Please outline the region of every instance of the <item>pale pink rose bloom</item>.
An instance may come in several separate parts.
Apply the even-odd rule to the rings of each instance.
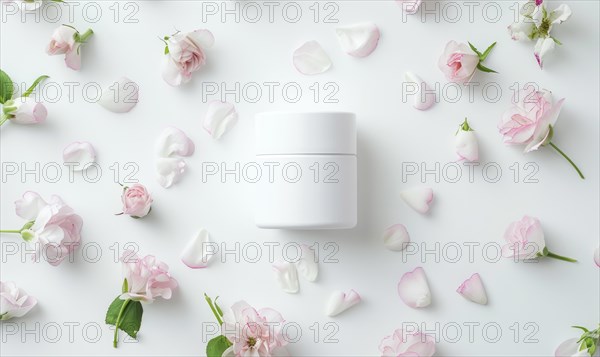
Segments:
[[[396,329],[393,334],[384,338],[381,342],[379,348],[383,357],[396,357],[400,356],[423,357],[431,357],[435,352],[435,342],[433,337],[419,332],[408,332],[401,329]]]
[[[81,238],[80,234],[82,226],[82,220],[80,216],[74,213],[73,209],[64,203],[59,196],[52,195],[49,202],[44,201],[37,193],[29,191],[24,194],[22,199],[17,200],[15,203],[17,215],[29,221],[34,221],[32,226],[22,232],[22,237],[36,250],[35,260],[43,254],[51,265],[55,266],[61,263],[79,245]]]
[[[127,291],[119,297],[123,300],[129,299],[149,303],[153,302],[156,298],[161,297],[164,299],[170,299],[173,291],[178,285],[177,281],[169,275],[169,269],[168,265],[158,260],[153,255],[148,255],[143,258],[138,258],[134,251],[126,250],[121,257],[124,278],[127,282]]]
[[[162,74],[164,80],[169,84],[173,86],[178,86],[191,80],[192,73],[198,70],[205,65],[206,59],[204,50],[213,46],[214,42],[214,38],[211,32],[205,29],[201,29],[186,33],[179,33],[170,37],[167,42],[169,52],[168,59]]]
[[[14,282],[4,282],[0,281],[0,320],[8,320],[15,317],[21,317],[28,313],[37,303],[37,300],[33,297],[28,295],[24,290],[17,287]]]
[[[122,196],[123,208],[123,213],[131,216],[135,218],[140,218],[146,216],[150,211],[153,200],[150,194],[147,190],[146,187],[140,184],[134,184],[134,185],[127,187],[123,190]]]
[[[534,85],[529,85],[514,95],[518,98],[514,98],[512,107],[504,113],[498,127],[500,132],[504,137],[505,144],[521,144],[526,145],[525,152],[536,150],[546,142],[550,134],[550,126],[554,126],[557,120],[564,101],[564,98],[553,104],[552,92],[545,90],[536,90]]]
[[[469,82],[472,77],[479,62],[480,61],[478,55],[466,44],[453,41],[449,41],[446,46],[443,53],[440,57],[438,63],[439,68],[444,74],[448,80],[455,82]]]
[[[81,67],[80,44],[75,39],[76,29],[63,25],[55,29],[46,51],[50,55],[56,55],[65,54],[65,62],[68,67],[74,70],[79,70]]]
[[[12,99],[15,110],[9,113],[10,119],[13,122],[20,124],[36,124],[44,122],[47,116],[47,110],[43,104],[35,101],[33,98],[29,97]]]
[[[511,223],[505,232],[504,237],[507,244],[502,247],[503,256],[509,258],[513,257],[519,259],[532,259],[537,257],[538,253],[542,253],[546,245],[544,237],[544,233],[540,222],[537,218],[533,218],[525,215],[521,220]]]
[[[236,302],[231,308],[231,311],[225,311],[223,318],[222,333],[233,344],[232,351],[235,356],[256,356],[265,357],[285,354],[285,350],[284,346],[288,344],[288,338],[283,334],[285,321],[281,314],[273,309],[267,308],[256,310],[244,301]]]

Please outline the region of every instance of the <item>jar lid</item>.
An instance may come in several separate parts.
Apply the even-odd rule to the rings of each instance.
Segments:
[[[356,155],[356,145],[357,139],[355,114],[347,112],[265,112],[256,115],[255,130],[256,155],[281,154],[345,154]]]

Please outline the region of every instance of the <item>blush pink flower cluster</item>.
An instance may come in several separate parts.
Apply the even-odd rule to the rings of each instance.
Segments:
[[[170,276],[168,265],[158,260],[152,255],[148,255],[140,259],[133,251],[128,250],[123,253],[121,259],[123,272],[123,276],[127,283],[127,290],[122,293],[120,297],[123,300],[129,299],[142,302],[149,303],[153,302],[156,298],[161,297],[164,299],[170,299],[172,295],[172,291],[177,288],[178,284],[176,280]]]

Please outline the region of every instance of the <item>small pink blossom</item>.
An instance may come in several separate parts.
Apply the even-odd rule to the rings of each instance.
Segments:
[[[167,61],[162,74],[163,78],[169,85],[176,86],[189,82],[193,73],[197,71],[205,65],[206,61],[205,50],[213,46],[214,42],[213,34],[208,30],[204,29],[200,29],[187,33],[178,33],[172,36],[166,38],[166,51],[168,56]]]
[[[384,338],[381,342],[379,347],[382,357],[397,357],[401,356],[422,357],[431,357],[435,352],[435,341],[433,337],[419,332],[409,332],[401,329],[396,329],[393,334]]]
[[[153,302],[156,298],[161,297],[167,300],[171,298],[173,290],[177,288],[178,284],[176,280],[169,275],[169,269],[168,265],[158,260],[153,255],[148,255],[143,258],[139,258],[133,251],[128,250],[123,253],[121,259],[123,270],[123,276],[126,281],[127,290],[119,297],[123,300],[129,299],[142,302],[149,303]]]
[[[60,25],[53,33],[51,39],[47,47],[46,51],[48,55],[65,55],[65,62],[68,67],[74,70],[79,70],[81,67],[81,45],[86,42],[87,39],[93,35],[93,31],[89,28],[85,33],[81,34],[72,26],[64,25]]]
[[[128,187],[124,187],[122,195],[123,209],[123,214],[127,214],[134,218],[140,218],[146,216],[150,211],[153,200],[150,194],[147,190],[146,187],[140,184],[135,184]]]
[[[440,57],[438,63],[439,68],[444,74],[448,80],[455,82],[469,82],[473,75],[480,61],[479,56],[466,44],[453,41],[449,41],[446,46],[443,53]]]
[[[20,288],[13,282],[6,282],[0,281],[0,320],[8,320],[15,317],[21,317],[28,313],[37,303],[37,300],[33,297],[28,295],[24,290]]]

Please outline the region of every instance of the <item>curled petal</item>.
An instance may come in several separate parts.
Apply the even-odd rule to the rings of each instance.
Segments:
[[[467,299],[471,301],[482,305],[486,305],[488,301],[487,295],[481,279],[478,273],[474,273],[470,278],[466,280],[458,287],[457,292],[461,295]]]
[[[408,93],[413,94],[413,108],[420,110],[427,110],[434,104],[436,99],[435,95],[435,91],[431,90],[427,84],[420,77],[415,74],[411,72],[405,72],[405,85],[409,91]]]
[[[380,36],[380,32],[377,26],[371,22],[365,22],[347,26],[340,27],[336,28],[336,34],[343,51],[352,56],[357,57],[365,57],[372,53],[376,49]]]
[[[360,302],[361,298],[359,294],[353,290],[351,290],[347,293],[339,291],[334,292],[330,297],[327,307],[326,314],[331,317],[338,315],[343,312]]]
[[[455,137],[455,147],[456,153],[460,160],[464,160],[470,162],[478,161],[478,142],[474,130],[459,130]]]
[[[162,132],[158,138],[156,144],[156,152],[159,157],[169,157],[173,155],[184,156],[189,156],[193,154],[195,150],[195,146],[191,139],[182,131],[180,129],[173,127],[167,127]]]
[[[21,199],[15,201],[16,214],[20,217],[26,220],[30,221],[35,220],[39,213],[48,203],[44,200],[41,197],[38,193],[32,191],[28,191],[23,194]]]
[[[205,49],[209,48],[213,46],[215,41],[214,35],[209,30],[205,29],[199,29],[188,33],[186,36],[200,48]]]
[[[299,284],[297,272],[296,267],[293,263],[287,262],[277,262],[272,266],[275,273],[277,281],[284,292],[289,293],[297,293],[299,290]]]
[[[553,105],[539,120],[532,136],[531,140],[525,148],[524,152],[530,152],[536,150],[543,145],[545,145],[549,139],[551,132],[550,127],[555,125],[558,118],[560,114],[561,109],[565,99],[562,98]]]
[[[237,121],[238,115],[233,104],[217,101],[212,101],[209,105],[204,121],[203,127],[214,139],[218,139],[232,128]]]
[[[508,26],[508,30],[510,35],[513,40],[518,41],[530,40],[533,36],[537,29],[534,23],[530,19],[524,18],[520,22],[514,23]]]
[[[552,24],[559,24],[569,19],[572,14],[572,12],[569,6],[565,4],[560,4],[556,9],[551,12],[549,18]]]
[[[77,163],[77,165],[69,166],[75,171],[80,171],[84,170],[94,163],[96,159],[96,153],[92,145],[88,142],[79,142],[77,141],[70,144],[64,149],[63,154],[63,159],[64,163]]]
[[[405,304],[413,308],[421,308],[430,305],[431,301],[431,293],[424,270],[420,266],[411,272],[408,272],[403,275],[398,284],[398,292],[400,297]]]
[[[554,50],[555,46],[555,42],[552,38],[549,37],[545,38],[540,38],[538,39],[534,48],[534,55],[538,64],[540,68],[543,68],[543,58],[550,52]]]
[[[416,187],[409,189],[405,190],[400,193],[400,197],[412,208],[418,212],[424,214],[428,212],[430,208],[430,205],[433,199],[433,190],[428,187]]]
[[[302,243],[301,247],[302,255],[296,264],[297,265],[297,269],[308,281],[313,282],[317,279],[319,270],[317,259],[317,257],[314,250],[308,246]]]
[[[385,247],[393,251],[403,251],[410,241],[409,235],[405,226],[401,224],[395,224],[385,230],[383,238]]]
[[[332,63],[328,55],[322,48],[318,42],[313,40],[305,43],[294,51],[293,56],[293,63],[295,67],[300,73],[308,75],[320,74],[330,69]]]
[[[600,267],[600,247],[597,247],[594,253],[594,261],[597,266]]]
[[[396,0],[396,3],[402,7],[403,11],[407,14],[415,14],[418,10],[421,4],[422,0]]]
[[[187,244],[183,251],[181,258],[182,262],[187,266],[193,269],[206,268],[209,262],[214,255],[216,251],[215,247],[210,238],[209,232],[205,229],[201,229]]]
[[[185,171],[186,165],[185,160],[178,158],[158,158],[156,162],[157,180],[162,187],[167,188],[171,187],[174,183],[178,182]]]
[[[76,43],[70,51],[66,52],[65,57],[65,64],[66,64],[68,68],[70,68],[74,70],[80,70],[81,68],[81,47],[80,49],[81,44],[80,43]]]
[[[99,104],[106,109],[112,112],[121,113],[129,112],[138,103],[139,97],[139,88],[136,83],[126,77],[121,77],[120,79],[114,82],[103,90],[102,95],[98,103]]]

